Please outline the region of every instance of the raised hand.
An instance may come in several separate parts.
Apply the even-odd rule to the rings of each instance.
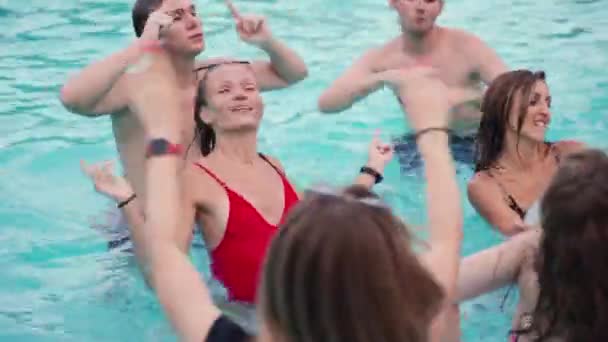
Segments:
[[[366,165],[370,167],[380,173],[384,171],[385,166],[390,162],[393,156],[394,150],[392,144],[384,143],[379,137],[379,131],[376,131],[369,146],[368,161]]]
[[[257,15],[244,15],[240,13],[231,0],[225,0],[226,5],[230,11],[232,16],[236,22],[236,30],[241,40],[247,43],[257,46],[262,47],[268,44],[272,38],[272,34],[268,25],[265,17]]]
[[[141,36],[140,39],[145,40],[161,40],[162,42],[164,32],[170,28],[174,21],[174,18],[158,10],[153,12],[149,16]]]
[[[115,175],[113,170],[114,166],[113,162],[107,161],[89,165],[83,160],[80,163],[82,172],[89,177],[93,183],[96,191],[101,194],[104,195],[117,202],[121,202],[126,200],[133,194],[133,190],[131,186],[125,178]]]

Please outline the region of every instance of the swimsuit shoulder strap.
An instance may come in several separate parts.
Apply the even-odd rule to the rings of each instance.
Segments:
[[[519,205],[513,196],[508,192],[504,186],[492,173],[488,168],[487,172],[488,176],[494,179],[499,187],[503,195],[503,197],[509,208],[516,212],[521,218],[525,217],[526,213]]]
[[[560,164],[561,158],[561,153],[558,145],[552,142],[548,142],[546,143],[549,148],[549,153],[553,153],[556,164]]]
[[[268,157],[261,153],[258,153],[258,154],[262,160],[263,159],[266,163],[268,163],[283,179],[284,175],[283,171],[282,171],[268,159]]]
[[[206,173],[212,178],[219,184],[223,187],[227,189],[227,185],[214,173],[209,169],[198,162],[193,164],[202,170]]]

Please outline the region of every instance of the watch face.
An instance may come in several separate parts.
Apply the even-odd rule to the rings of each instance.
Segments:
[[[168,148],[168,144],[169,145],[167,141],[163,139],[156,139],[150,142],[150,153],[153,155],[162,154],[166,152]]]

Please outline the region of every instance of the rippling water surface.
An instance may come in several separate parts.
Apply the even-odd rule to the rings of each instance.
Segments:
[[[90,228],[92,222],[101,222],[107,202],[98,196],[77,169],[79,159],[98,160],[116,157],[109,119],[87,119],[67,113],[57,101],[58,89],[67,76],[88,63],[125,46],[133,39],[130,18],[131,1],[119,0],[60,1],[56,0],[0,1],[0,226],[0,340],[73,341],[174,340],[157,304],[143,284],[131,258],[105,252],[103,239]],[[377,93],[342,115],[322,116],[314,109],[320,91],[366,48],[393,37],[398,31],[395,17],[383,0],[236,1],[242,11],[268,15],[273,31],[301,53],[310,67],[310,78],[290,89],[265,95],[267,110],[261,136],[262,149],[281,158],[291,176],[300,186],[322,180],[341,184],[349,182],[365,158],[366,144],[375,128],[381,128],[387,138],[407,131],[401,114],[389,93]],[[608,38],[608,9],[603,1],[573,1],[449,0],[440,22],[474,31],[496,49],[512,67],[545,68],[554,98],[551,138],[572,138],[605,148]],[[500,309],[503,290],[463,305],[466,341],[504,341],[514,297],[509,300],[503,313]],[[223,1],[197,1],[204,20],[208,48],[204,56],[230,55],[260,57],[260,53],[238,41]],[[408,221],[422,222],[422,188],[417,174],[400,176],[397,165],[392,164],[381,191]],[[498,240],[465,203],[466,227],[465,253],[470,253]],[[463,187],[471,172],[461,167],[459,176]],[[194,256],[202,265],[203,255]]]

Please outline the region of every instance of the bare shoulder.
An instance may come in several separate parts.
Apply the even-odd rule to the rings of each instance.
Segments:
[[[206,204],[213,201],[210,199],[217,199],[217,197],[223,190],[220,184],[207,172],[200,165],[198,161],[195,163],[190,161],[189,160],[181,171],[182,191],[186,192],[188,197],[199,207],[206,207]]]
[[[386,58],[392,54],[396,51],[399,51],[399,47],[400,41],[398,38],[395,38],[381,45],[373,46],[367,49],[359,59],[359,63],[364,63],[368,65],[373,69],[376,69],[378,65],[382,64]]]
[[[275,167],[283,173],[285,173],[285,171],[284,167],[280,161],[276,158],[272,156],[266,155],[263,156]]]
[[[469,196],[471,196],[471,193],[476,194],[485,190],[490,186],[493,186],[493,181],[491,177],[484,171],[480,171],[475,173],[467,185],[467,189],[469,193]]]
[[[493,203],[501,194],[500,189],[496,181],[485,171],[475,172],[475,174],[467,185],[467,196],[472,205],[478,209],[482,206],[483,207],[487,206],[489,203]]]
[[[555,143],[554,146],[558,151],[561,155],[566,155],[582,151],[587,147],[581,142],[573,140],[563,140]]]
[[[477,44],[484,44],[480,37],[468,31],[462,29],[454,28],[444,28],[446,31],[448,36],[453,43],[470,45]]]
[[[449,43],[453,49],[459,51],[465,55],[471,58],[479,56],[484,56],[489,52],[493,51],[480,37],[470,32],[461,29],[451,28],[446,28],[447,34],[449,38]]]
[[[389,40],[383,44],[376,47],[372,49],[378,54],[387,53],[391,53],[400,49],[403,42],[400,35]]]

